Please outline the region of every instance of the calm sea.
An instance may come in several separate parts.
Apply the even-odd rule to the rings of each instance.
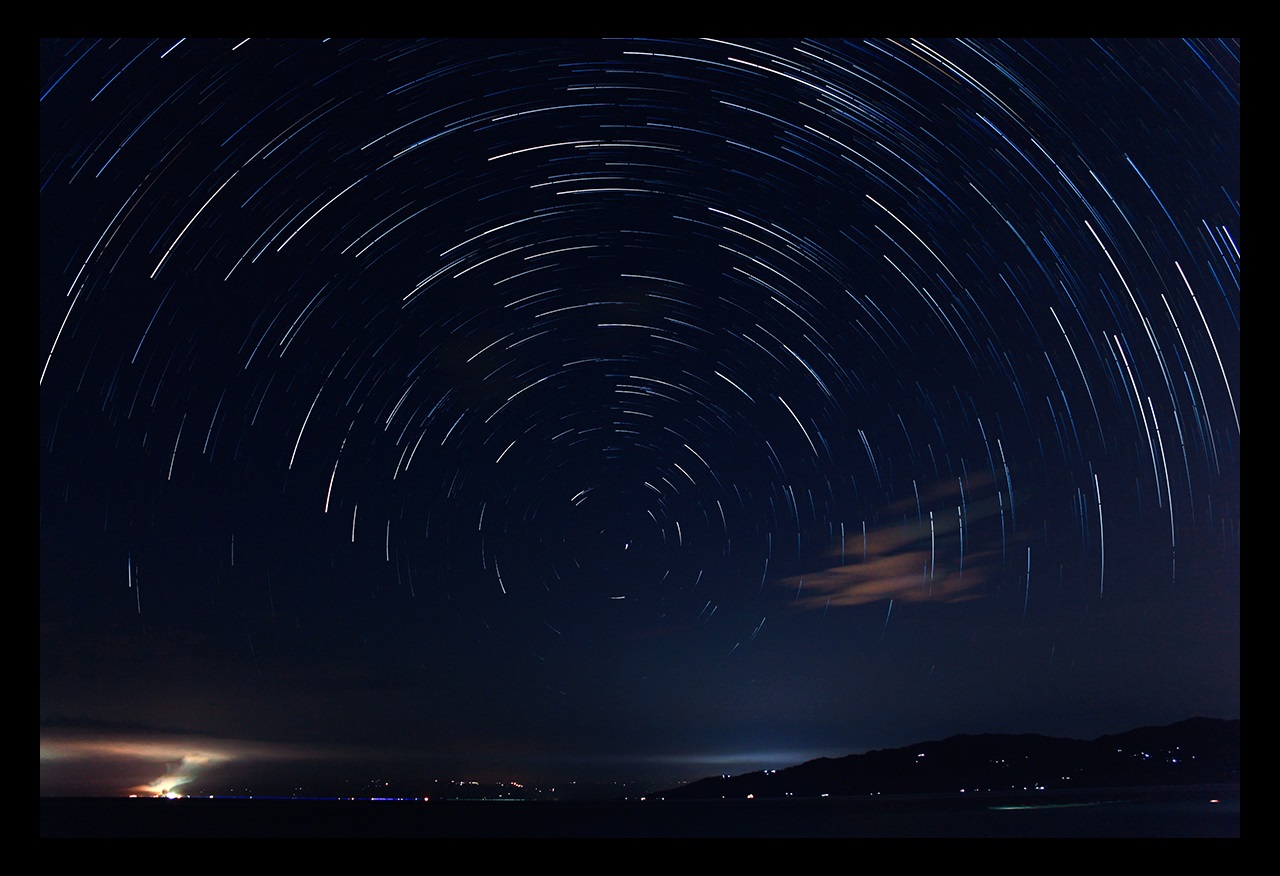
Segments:
[[[629,801],[588,803],[496,801],[378,801],[364,800],[40,798],[40,836],[45,837],[426,837],[438,838],[675,837],[737,838],[768,837],[1240,837],[1240,794],[1238,786],[1120,789],[1009,796],[941,796],[717,801],[713,802]]]

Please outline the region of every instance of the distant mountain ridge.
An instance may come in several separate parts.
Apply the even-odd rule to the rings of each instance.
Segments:
[[[1193,718],[1165,726],[1144,727],[1087,741],[1030,734],[955,735],[946,739],[836,758],[821,758],[783,769],[759,771],[733,776],[710,777],[650,795],[667,799],[723,799],[911,794],[968,793],[1238,783],[1240,766],[1240,719]]]

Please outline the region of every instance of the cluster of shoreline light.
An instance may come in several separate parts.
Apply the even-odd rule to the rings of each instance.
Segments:
[[[247,790],[243,793],[210,794],[181,794],[171,788],[148,794],[129,793],[126,798],[139,799],[278,800],[392,802],[429,802],[432,796],[393,796],[370,793],[364,794],[305,794],[302,788],[296,788],[292,794],[255,794]],[[447,792],[436,796],[437,801],[476,802],[520,802],[526,798],[506,795],[526,791],[526,784],[514,781],[484,782],[454,779],[450,780],[435,780],[436,784],[445,784],[460,788],[488,786],[498,789],[501,796],[467,797],[451,795]],[[389,787],[391,783],[377,780],[366,783],[367,788],[374,786]],[[557,789],[553,786],[548,788],[532,788],[536,794],[553,793]]]

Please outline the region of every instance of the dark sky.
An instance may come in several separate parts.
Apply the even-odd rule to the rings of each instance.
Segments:
[[[1083,738],[1200,715],[1240,715],[1240,40],[664,39],[485,40],[481,39],[51,39],[40,43],[40,631],[42,794],[387,787],[408,792],[428,778],[670,782],[966,733],[1029,732]]]

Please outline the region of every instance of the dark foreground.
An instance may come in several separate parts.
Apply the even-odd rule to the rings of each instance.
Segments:
[[[1114,789],[1007,796],[960,796],[747,800],[709,802],[641,801],[590,803],[548,802],[188,799],[40,798],[41,837],[345,837],[473,837],[721,837],[1240,837],[1239,785],[1187,788]]]

